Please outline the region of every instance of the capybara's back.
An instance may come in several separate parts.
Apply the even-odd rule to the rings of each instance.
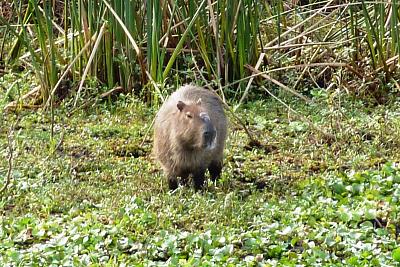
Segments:
[[[213,92],[200,87],[187,85],[180,88],[170,96],[157,113],[154,129],[154,153],[156,157],[161,164],[168,179],[169,187],[172,190],[178,187],[178,177],[180,177],[183,184],[187,183],[189,175],[193,175],[195,189],[200,189],[204,183],[204,173],[208,169],[213,180],[217,179],[221,173],[223,161],[223,153],[227,131],[227,121],[221,101],[217,95]]]

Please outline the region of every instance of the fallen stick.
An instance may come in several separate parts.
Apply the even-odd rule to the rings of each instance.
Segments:
[[[308,98],[304,96],[292,89],[278,81],[266,74],[260,74],[260,76],[272,82],[280,87],[285,90],[289,92],[302,99],[308,103],[309,103],[313,102]],[[260,71],[251,66],[247,64],[246,63],[245,67],[250,70],[254,73],[261,73]]]

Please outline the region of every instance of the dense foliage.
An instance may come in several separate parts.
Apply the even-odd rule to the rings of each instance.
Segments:
[[[133,92],[145,100],[157,104],[170,92],[169,88],[192,81],[217,87],[229,99],[243,102],[251,93],[264,94],[251,86],[253,81],[259,85],[269,86],[273,84],[281,89],[305,94],[313,87],[322,88],[343,89],[358,95],[371,95],[382,103],[382,92],[390,91],[391,85],[399,87],[396,81],[399,50],[399,5],[397,0],[388,2],[342,1],[257,1],[253,0],[231,1],[196,1],[192,0],[154,1],[119,0],[61,1],[24,0],[3,2],[0,14],[0,58],[7,73],[19,67],[31,71],[36,77],[36,87],[29,96],[20,101],[28,107],[32,105],[49,105],[69,95],[75,98],[74,106],[107,90],[118,88],[117,92]],[[254,81],[251,75],[259,76]],[[99,84],[103,89],[98,92]]]
[[[0,2],[0,160],[0,266],[395,266],[400,264],[399,234],[400,230],[399,206],[400,188],[400,102],[398,98],[399,12],[398,1],[260,1],[252,0],[224,1],[164,0],[160,1],[108,0],[17,0]],[[234,110],[227,108],[231,122],[222,179],[214,184],[209,182],[203,192],[195,192],[190,187],[168,192],[166,182],[151,155],[151,127],[156,108],[174,87],[190,81],[214,89]]]

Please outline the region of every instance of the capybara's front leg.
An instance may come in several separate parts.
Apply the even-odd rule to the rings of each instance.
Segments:
[[[213,182],[219,179],[222,169],[222,161],[212,161],[209,166],[208,169],[210,173],[211,179]]]
[[[168,180],[169,190],[174,190],[178,188],[178,183],[177,176],[172,174],[169,174],[168,176]]]
[[[203,188],[205,179],[204,180],[205,173],[205,169],[201,169],[193,173],[193,177],[194,187],[196,191],[197,191]]]

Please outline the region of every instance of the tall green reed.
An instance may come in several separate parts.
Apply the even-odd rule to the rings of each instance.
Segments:
[[[254,0],[205,0],[201,1],[187,0],[89,0],[69,0],[62,2],[42,0],[15,1],[13,6],[18,18],[17,27],[11,30],[16,39],[8,54],[10,64],[19,60],[22,55],[30,54],[28,63],[36,74],[41,85],[42,102],[48,103],[48,99],[54,94],[61,78],[71,80],[74,88],[79,88],[75,101],[84,101],[86,84],[86,78],[91,77],[110,89],[120,86],[127,92],[133,91],[148,101],[156,103],[168,93],[164,90],[177,82],[176,77],[187,82],[191,77],[181,77],[192,71],[200,71],[208,81],[214,81],[232,97],[245,98],[250,84],[245,88],[246,78],[251,74],[245,65],[253,66],[269,72],[276,68],[283,68],[302,63],[312,63],[325,59],[319,54],[330,54],[342,44],[351,44],[352,66],[358,66],[355,62],[365,57],[365,48],[368,47],[371,67],[378,72],[382,69],[387,79],[392,76],[393,68],[390,60],[397,56],[400,49],[398,0],[374,3],[362,1],[353,2],[317,1],[304,5],[296,5],[289,1],[262,2]],[[57,20],[52,3],[61,3],[63,10],[63,20]],[[304,68],[294,83],[295,89],[308,68]],[[63,25],[58,25],[58,21],[63,21]],[[230,84],[231,88],[223,87]]]

